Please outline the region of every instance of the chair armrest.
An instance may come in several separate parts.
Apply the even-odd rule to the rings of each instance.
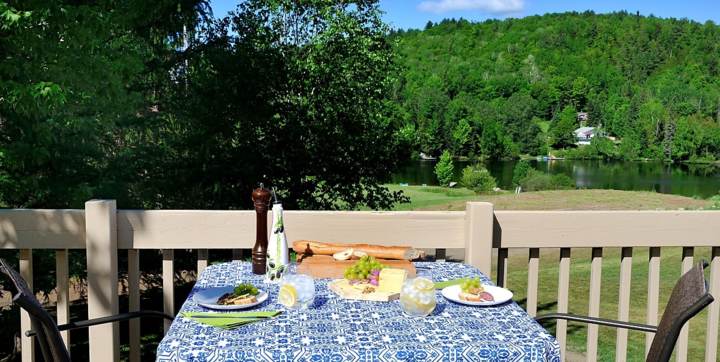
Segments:
[[[657,332],[657,327],[649,325],[613,320],[577,315],[565,313],[553,313],[539,316],[534,319],[538,322],[551,319],[558,319],[581,322],[590,324],[594,324],[618,328],[620,328],[653,333]]]
[[[136,311],[109,316],[96,318],[82,321],[72,322],[67,324],[59,325],[57,327],[59,331],[71,330],[90,327],[91,326],[133,319],[143,317],[159,317],[173,321],[173,317],[158,311],[146,310],[142,310],[140,311]],[[33,330],[29,330],[24,333],[28,337],[34,336],[36,334]]]

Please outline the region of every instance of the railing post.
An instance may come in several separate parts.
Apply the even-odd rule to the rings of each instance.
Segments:
[[[56,252],[56,288],[57,292],[56,315],[57,324],[64,324],[69,323],[69,318],[70,314],[69,307],[69,272],[68,249],[58,249]],[[69,331],[62,331],[61,334],[63,340],[69,351],[70,348],[70,336]]]
[[[600,313],[601,293],[602,256],[603,252],[603,248],[592,248],[591,264],[590,285],[588,312],[589,317],[599,317]],[[597,361],[597,352],[599,333],[598,325],[588,324],[586,347],[587,362],[593,362]]]
[[[658,318],[660,287],[660,273],[661,251],[661,247],[649,247],[648,274],[648,284],[647,301],[646,324],[656,326],[658,323]],[[654,333],[646,333],[645,356],[646,358],[648,354],[655,335]]]
[[[561,248],[560,252],[558,280],[558,286],[557,309],[558,313],[567,313],[569,306],[570,271],[571,255],[571,248]],[[567,321],[562,319],[557,321],[556,330],[556,337],[560,346],[561,357],[561,361],[566,361],[567,337]]]
[[[508,248],[498,248],[497,267],[497,284],[498,286],[507,288],[507,279],[508,267],[507,263],[508,255]]]
[[[31,362],[35,361],[35,338],[25,336],[25,331],[31,330],[32,327],[29,315],[26,311],[21,310],[21,358],[22,362]],[[19,267],[21,275],[28,285],[29,289],[34,292],[33,285],[33,270],[32,249],[21,249],[19,259]]]
[[[631,291],[632,254],[634,250],[630,247],[622,247],[621,252],[620,270],[619,291],[618,316],[618,320],[627,322],[629,319]],[[618,328],[616,334],[616,355],[615,360],[618,362],[625,362],[627,358],[628,329]]]
[[[162,252],[163,259],[162,266],[162,281],[163,303],[163,311],[167,314],[173,316],[175,315],[174,295],[174,249],[163,249]],[[164,320],[164,332],[167,333],[173,321]]]
[[[476,267],[487,276],[491,277],[494,218],[494,209],[493,204],[485,202],[467,202],[465,220],[466,225],[465,234],[465,262]]]
[[[530,316],[535,317],[537,313],[538,287],[539,271],[539,248],[529,248],[528,267],[528,282],[527,291],[526,308],[527,312]]]
[[[128,249],[128,297],[129,311],[136,311],[140,310],[140,255],[138,249]],[[140,319],[134,319],[129,321],[129,341],[130,349],[128,358],[130,362],[139,362],[141,359],[141,347],[140,343],[141,339]]]
[[[86,243],[88,296],[88,319],[112,315],[118,313],[118,283],[116,201],[112,200],[92,200],[85,203]],[[103,325],[89,327],[89,356],[91,361],[119,361],[119,330],[117,322]]]

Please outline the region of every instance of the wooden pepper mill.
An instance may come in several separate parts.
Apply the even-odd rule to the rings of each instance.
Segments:
[[[266,261],[268,241],[267,224],[267,213],[270,202],[271,194],[268,190],[264,188],[262,182],[259,188],[255,189],[252,194],[252,198],[256,214],[256,241],[252,251],[252,270],[254,274],[264,275],[266,271]]]

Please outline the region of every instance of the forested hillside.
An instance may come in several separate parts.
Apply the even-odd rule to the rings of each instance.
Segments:
[[[80,207],[90,198],[117,198],[120,207],[171,208],[250,208],[249,191],[261,181],[275,188],[288,207],[319,209],[370,207],[387,208],[405,198],[382,185],[411,150],[437,155],[446,149],[456,156],[511,157],[546,154],[549,149],[573,148],[577,112],[589,112],[589,125],[602,125],[602,131],[617,141],[599,137],[584,150],[597,157],[637,159],[720,160],[720,28],[716,24],[637,16],[625,13],[605,15],[567,13],[479,23],[449,20],[419,30],[391,32],[382,19],[378,1],[318,2],[308,7],[291,0],[244,0],[229,17],[213,18],[208,0],[116,1],[93,3],[0,0],[0,199],[0,207]]]
[[[466,155],[496,158],[546,154],[549,147],[558,148],[573,146],[572,130],[579,126],[575,112],[588,112],[590,126],[602,126],[603,133],[621,140],[618,144],[598,138],[591,147],[603,157],[632,159],[643,158],[685,160],[720,159],[720,27],[711,22],[703,24],[692,21],[639,16],[625,12],[603,15],[588,12],[557,14],[473,23],[463,20],[446,20],[438,24],[429,23],[424,30],[400,31],[392,34],[398,46],[403,73],[395,89],[395,118],[400,127],[400,135],[416,149],[435,155],[448,148],[457,156]]]

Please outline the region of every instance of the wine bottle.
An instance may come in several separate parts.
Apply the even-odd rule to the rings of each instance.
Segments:
[[[266,281],[271,283],[279,281],[288,268],[289,262],[289,258],[288,245],[284,227],[283,210],[282,204],[278,200],[273,190],[274,203],[272,209],[272,219],[271,234],[268,242],[266,272]]]

